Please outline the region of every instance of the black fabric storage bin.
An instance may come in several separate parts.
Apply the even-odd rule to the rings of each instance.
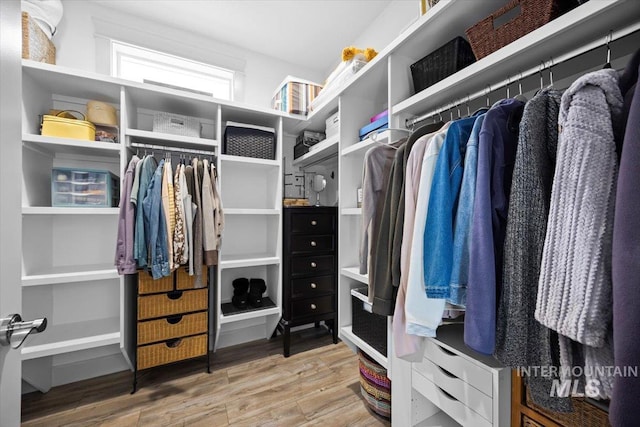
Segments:
[[[463,37],[456,37],[431,53],[410,66],[415,92],[417,93],[464,68],[472,63],[476,60],[470,45]]]
[[[357,336],[370,345],[380,353],[385,356],[387,355],[387,317],[370,312],[371,306],[367,301],[368,288],[359,288],[353,290],[351,295],[352,303],[352,332]],[[355,290],[358,296],[353,295]]]
[[[246,127],[227,125],[224,132],[223,150],[223,154],[248,157],[275,160],[276,142],[274,132],[250,127]]]

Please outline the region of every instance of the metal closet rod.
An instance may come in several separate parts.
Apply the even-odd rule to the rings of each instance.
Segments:
[[[138,143],[132,143],[130,147],[137,148],[141,148],[162,151],[178,152],[182,152],[192,154],[199,154],[215,156],[217,154],[212,151],[207,151],[194,149],[174,147],[165,146],[148,144]]]
[[[640,23],[635,23],[623,29],[615,31],[611,30],[607,35],[604,44],[601,40],[595,41],[569,52],[556,58],[550,57],[548,67],[545,60],[539,62],[540,64],[525,71],[518,73],[517,77],[510,77],[495,84],[485,86],[485,88],[472,94],[466,96],[454,103],[448,103],[447,105],[431,111],[416,118],[410,118],[405,120],[405,127],[410,128],[416,124],[437,115],[473,100],[486,96],[496,90],[501,89],[511,84],[541,72],[545,69],[551,70],[552,66],[565,62],[578,56],[604,46],[608,46],[610,42],[620,39],[640,30]]]

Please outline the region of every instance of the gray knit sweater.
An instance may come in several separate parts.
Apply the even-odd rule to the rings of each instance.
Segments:
[[[563,94],[560,111],[558,152],[545,243],[543,252],[535,317],[540,322],[563,336],[592,348],[585,351],[585,367],[596,366],[610,359],[610,348],[605,343],[612,320],[611,248],[616,180],[618,168],[614,137],[614,124],[619,122],[623,101],[618,84],[618,73],[614,70],[606,69],[584,75]],[[559,339],[564,362],[569,364],[567,340]]]
[[[552,366],[559,362],[552,359],[552,345],[558,347],[557,338],[551,336],[551,331],[535,320],[534,313],[538,290],[538,282],[548,216],[558,140],[558,116],[562,92],[545,88],[526,104],[520,124],[518,145],[514,168],[506,229],[501,298],[499,302],[496,326],[496,358],[507,367]],[[549,398],[552,383],[551,378],[533,377],[527,379],[533,399],[538,404],[555,411],[567,411],[572,408],[569,399]]]

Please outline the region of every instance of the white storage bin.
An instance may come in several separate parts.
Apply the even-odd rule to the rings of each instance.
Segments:
[[[325,133],[327,138],[328,138],[335,135],[339,132],[339,111],[330,116],[330,117],[326,119],[326,128]]]
[[[193,137],[199,138],[201,135],[201,124],[196,118],[180,115],[160,112],[155,114],[154,113],[153,128],[153,132],[166,133],[177,135]]]

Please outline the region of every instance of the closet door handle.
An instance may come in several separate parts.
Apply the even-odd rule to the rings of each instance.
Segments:
[[[317,245],[318,244],[314,241],[311,241],[310,244],[312,247],[316,247]]]
[[[316,305],[312,303],[310,306],[311,309],[314,310],[318,307]]]
[[[317,284],[312,282],[310,285],[312,289],[316,289],[317,288]]]
[[[310,262],[312,263],[310,264],[312,268],[316,268],[317,266],[318,265],[314,262]]]
[[[316,226],[317,225],[317,221],[315,220],[311,220],[311,224],[312,226]]]

